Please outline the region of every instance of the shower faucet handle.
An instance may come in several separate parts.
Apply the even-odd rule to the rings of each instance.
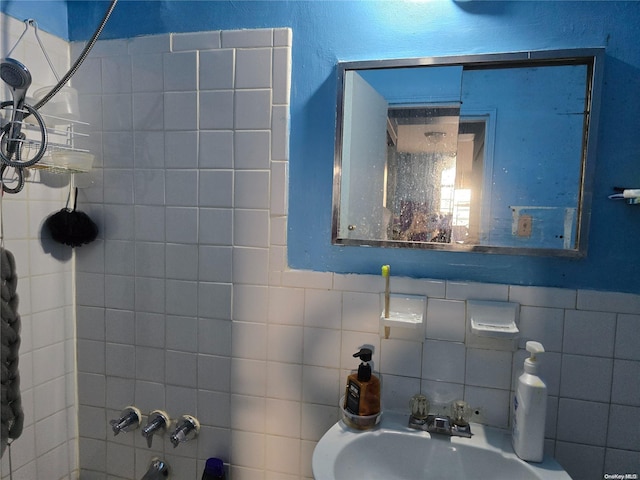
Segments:
[[[133,406],[128,406],[120,413],[120,417],[118,419],[114,419],[109,422],[111,426],[114,433],[114,436],[118,435],[121,431],[127,432],[136,429],[140,424],[141,415],[140,410]]]
[[[160,431],[165,432],[170,423],[170,418],[164,411],[160,410],[154,410],[149,414],[148,421],[145,427],[142,428],[142,436],[146,438],[148,447],[151,448],[154,434]]]
[[[200,423],[196,418],[190,415],[183,415],[177,422],[175,431],[169,438],[175,449],[180,444],[188,441],[194,438],[198,435],[200,428]]]

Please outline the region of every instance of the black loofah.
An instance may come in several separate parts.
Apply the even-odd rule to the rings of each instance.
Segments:
[[[98,228],[88,215],[83,212],[76,211],[74,201],[74,209],[64,208],[47,218],[45,222],[45,226],[50,232],[52,238],[57,242],[74,247],[89,243],[95,240],[98,234]],[[77,188],[76,190],[76,201],[77,199]]]

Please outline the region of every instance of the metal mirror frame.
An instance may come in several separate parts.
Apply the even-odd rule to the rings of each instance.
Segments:
[[[336,134],[335,139],[332,206],[332,244],[346,246],[390,247],[462,252],[490,253],[495,254],[573,257],[585,257],[587,252],[587,240],[590,223],[593,182],[598,123],[605,51],[603,47],[555,50],[545,50],[448,56],[338,62],[337,67],[337,80],[338,84],[337,101]],[[416,67],[445,66],[461,66],[469,68],[495,68],[570,65],[587,65],[586,93],[587,97],[583,131],[581,175],[578,196],[575,249],[567,249],[481,245],[449,244],[430,242],[414,242],[390,240],[366,240],[342,238],[338,236],[340,216],[344,99],[346,72],[356,70],[385,69]]]

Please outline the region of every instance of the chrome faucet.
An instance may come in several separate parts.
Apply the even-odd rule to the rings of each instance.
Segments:
[[[111,426],[114,433],[114,436],[118,435],[121,431],[126,432],[136,429],[140,423],[141,415],[140,410],[132,406],[128,406],[120,413],[120,417],[118,419],[114,419],[109,422]]]
[[[415,405],[423,405],[427,398],[422,395],[417,395],[412,398],[412,412],[409,419],[408,427],[419,430],[426,431],[429,433],[470,438],[472,435],[468,420],[469,412],[469,407],[466,402],[459,400],[452,403],[451,408],[451,416],[436,414],[428,414],[428,405],[426,412],[424,408],[415,408]]]
[[[142,430],[142,436],[146,438],[148,447],[151,448],[152,444],[153,436],[156,433],[165,431],[170,423],[169,417],[164,411],[158,410],[153,410],[149,415],[147,424]]]
[[[180,443],[186,442],[194,438],[198,435],[200,428],[200,423],[196,418],[190,415],[183,415],[177,422],[175,431],[169,438],[175,449]]]

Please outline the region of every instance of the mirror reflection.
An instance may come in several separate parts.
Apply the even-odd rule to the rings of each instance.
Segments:
[[[537,58],[521,54],[489,55],[338,64],[340,86],[334,176],[333,240],[335,244],[386,246],[508,253],[579,255],[586,245],[587,205],[590,167],[587,161],[593,149],[593,137],[588,134],[593,127],[595,60],[600,51],[537,52]]]

